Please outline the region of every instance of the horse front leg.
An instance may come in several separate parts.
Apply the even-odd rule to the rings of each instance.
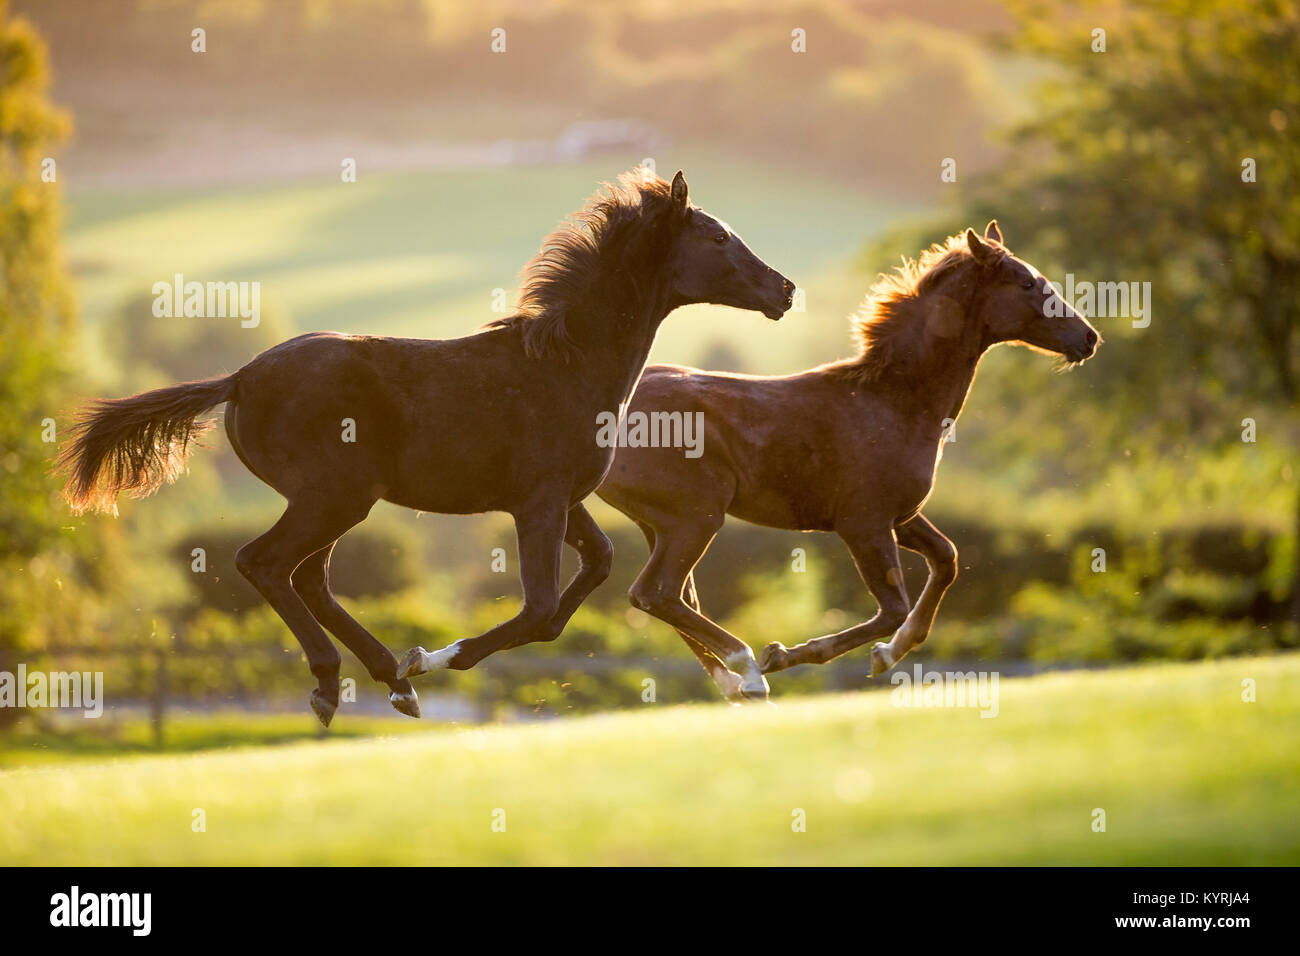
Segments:
[[[742,700],[767,701],[770,689],[749,646],[701,613],[692,579],[688,602],[686,584],[722,522],[663,515],[652,529],[654,542],[651,557],[629,591],[629,599],[635,607],[671,625],[683,637],[726,696],[732,699],[737,692]],[[722,671],[730,672],[739,682],[737,687]],[[712,667],[712,660],[720,662],[721,668]]]
[[[841,529],[839,533],[849,547],[863,581],[880,605],[877,614],[868,621],[836,633],[816,638],[790,648],[776,641],[765,648],[760,663],[763,673],[771,673],[805,663],[825,663],[881,635],[893,633],[904,621],[908,613],[908,601],[893,530],[887,529]],[[872,651],[873,676],[891,667],[895,660],[885,663],[880,650],[887,646],[879,643]]]
[[[922,515],[918,514],[912,520],[898,528],[896,533],[899,545],[924,556],[928,567],[928,577],[920,596],[904,622],[887,645],[879,645],[879,654],[873,649],[873,677],[881,673],[926,640],[931,629],[939,606],[946,591],[957,577],[957,551],[953,543]]]
[[[459,640],[432,654],[420,646],[407,651],[400,662],[396,676],[401,679],[439,669],[467,670],[489,655],[506,647],[549,624],[559,608],[559,574],[561,551],[566,529],[568,504],[545,503],[515,515],[524,599],[523,608],[515,617],[478,636]]]
[[[571,617],[597,587],[607,579],[612,569],[613,549],[611,541],[601,530],[583,504],[579,503],[569,510],[564,541],[578,553],[580,564],[577,571],[560,596],[557,611],[542,627],[515,640],[510,648],[537,641],[552,641],[560,636]]]

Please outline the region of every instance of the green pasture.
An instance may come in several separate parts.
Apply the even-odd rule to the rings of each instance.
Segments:
[[[978,709],[896,707],[889,691],[782,700],[778,709],[646,704],[642,712],[348,740],[313,741],[199,754],[143,756],[22,768],[0,773],[0,863],[33,864],[1020,864],[1295,864],[1300,861],[1300,825],[1294,805],[1300,778],[1300,656],[1293,654],[1001,680],[995,718],[982,718]],[[195,809],[205,812],[205,832],[192,829]],[[1105,832],[1093,830],[1098,810],[1105,812]]]

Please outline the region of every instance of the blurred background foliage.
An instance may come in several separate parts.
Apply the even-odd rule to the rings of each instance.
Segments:
[[[685,167],[696,199],[734,224],[759,254],[800,281],[808,310],[774,327],[727,310],[691,307],[668,321],[652,358],[763,373],[789,372],[848,352],[847,316],[876,274],[960,228],[998,218],[1010,247],[1053,279],[1151,282],[1151,326],[1098,318],[1107,345],[1086,367],[1056,376],[1041,355],[1001,348],[987,356],[925,512],[959,545],[961,573],[921,654],[1015,667],[1194,658],[1296,647],[1300,607],[1296,302],[1300,300],[1299,19],[1295,3],[1164,0],[1071,4],[695,0],[626,5],[553,2],[108,0],[95,4],[0,2],[0,476],[0,666],[103,667],[112,700],[146,699],[158,692],[212,704],[302,703],[308,673],[292,637],[233,570],[233,550],[273,522],[281,501],[242,470],[218,429],[185,480],[114,518],[71,518],[57,497],[42,420],[64,424],[78,400],[231,371],[271,344],[310,328],[444,337],[475,329],[556,219],[617,172],[652,157],[661,171]],[[645,556],[640,533],[605,507],[595,509],[616,545],[615,571],[557,642],[499,654],[488,668],[431,678],[421,691],[473,702],[483,717],[639,705],[651,677],[660,701],[712,697],[712,687],[672,630],[628,607],[624,595]],[[506,516],[436,517],[383,506],[338,546],[335,589],[389,647],[436,646],[504,620],[520,600],[512,530]],[[839,541],[728,524],[697,572],[704,609],[753,644],[807,640],[875,611]],[[262,282],[262,322],[154,319],[149,289],[172,276]],[[868,664],[852,655],[838,666],[780,674],[778,693],[864,685]],[[361,669],[347,658],[361,701],[387,706]],[[925,568],[907,556],[909,591],[918,594]],[[341,158],[357,159],[358,182],[339,183]],[[489,52],[492,28],[507,29],[507,53]],[[957,183],[940,182],[940,162],[957,159]],[[206,29],[207,53],[191,52],[193,28]],[[42,180],[44,157],[58,158],[57,182]],[[807,571],[792,573],[793,549],[807,550]],[[790,51],[794,29],[805,31],[807,53]],[[1242,442],[1243,419],[1256,421],[1256,442]],[[207,570],[190,571],[200,546]]]

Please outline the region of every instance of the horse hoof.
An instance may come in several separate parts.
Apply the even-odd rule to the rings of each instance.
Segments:
[[[426,672],[424,661],[428,653],[421,647],[409,649],[402,657],[397,670],[397,676],[398,680],[413,676],[417,676]]]
[[[772,642],[764,648],[759,664],[760,671],[765,674],[770,672],[784,669],[789,652],[787,648],[780,642]]]
[[[318,690],[313,690],[310,700],[310,706],[324,727],[328,728],[337,709],[337,703],[331,702],[324,698]]]
[[[389,700],[394,709],[403,714],[417,719],[421,719],[421,714],[418,697],[412,689],[410,692],[400,693],[395,691],[390,693]]]
[[[877,642],[871,650],[872,672],[873,677],[879,676],[892,667],[895,663],[890,652],[888,645],[882,642]]]
[[[768,689],[765,688],[761,690],[754,688],[747,692],[743,691],[737,701],[743,706],[748,707],[764,706],[774,708],[777,706],[770,698]]]
[[[758,681],[742,683],[740,690],[743,699],[747,702],[764,702],[768,701],[770,690],[768,683],[762,676],[758,674]]]

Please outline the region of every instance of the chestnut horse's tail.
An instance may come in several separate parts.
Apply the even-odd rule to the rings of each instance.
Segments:
[[[184,472],[190,444],[213,426],[214,421],[196,421],[203,412],[234,397],[238,372],[230,376],[174,385],[123,398],[95,401],[71,430],[72,439],[60,452],[55,469],[68,475],[64,495],[75,514],[90,510],[117,514],[116,497],[122,491],[132,492],[134,497],[145,497]]]

